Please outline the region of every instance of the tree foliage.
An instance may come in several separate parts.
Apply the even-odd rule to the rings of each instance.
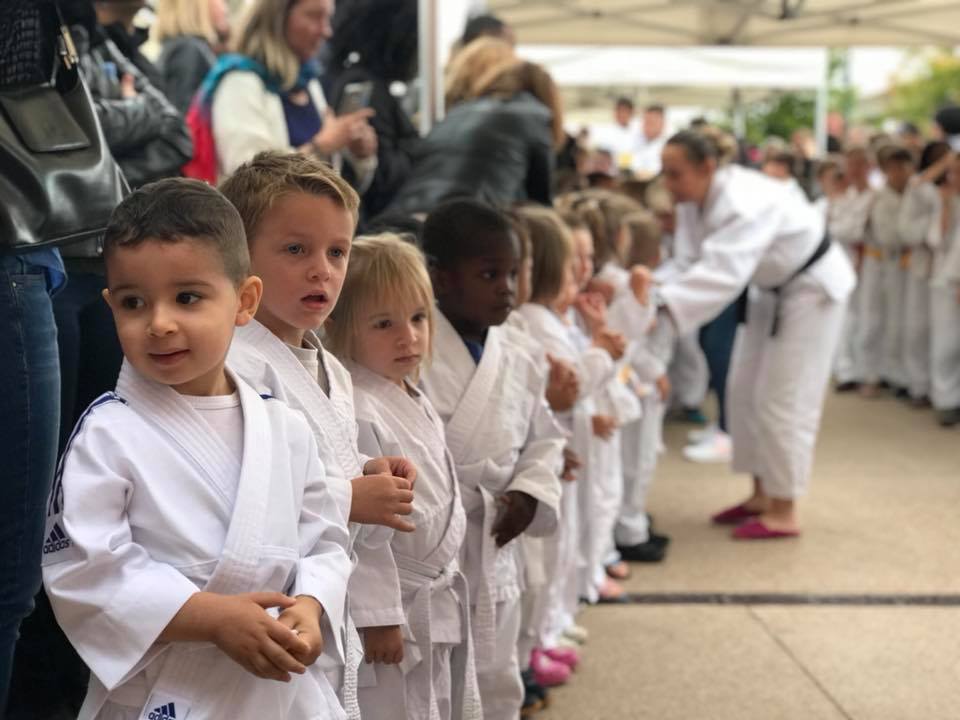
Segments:
[[[936,111],[948,103],[960,103],[960,59],[951,50],[939,50],[925,59],[920,72],[906,80],[896,80],[890,95],[889,108],[890,114],[901,120],[913,122],[924,128],[928,128]]]
[[[746,124],[746,139],[748,143],[758,145],[771,136],[777,136],[789,140],[794,131],[801,129],[813,130],[815,121],[815,94],[808,92],[783,92],[750,104],[745,108]]]

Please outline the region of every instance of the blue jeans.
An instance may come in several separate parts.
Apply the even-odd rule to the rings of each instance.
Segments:
[[[0,479],[0,717],[7,700],[15,646],[21,621],[32,611],[34,597],[41,585],[41,557],[46,503],[56,463],[60,401],[60,380],[56,328],[44,270],[15,255],[0,256],[0,375],[3,385],[0,394],[0,435],[3,439],[3,461]]]
[[[68,284],[54,299],[54,313],[57,325],[61,375],[60,451],[62,452],[76,422],[90,404],[103,393],[115,388],[123,357],[111,311],[101,294],[106,285],[105,276],[87,272],[76,272],[71,269]]]
[[[701,328],[699,335],[699,341],[707,362],[709,373],[709,387],[716,395],[718,407],[718,425],[721,430],[727,432],[726,403],[726,386],[738,324],[738,314],[737,303],[734,303],[721,312],[718,316]]]

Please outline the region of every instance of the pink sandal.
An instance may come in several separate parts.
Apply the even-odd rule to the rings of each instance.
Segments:
[[[566,666],[572,670],[575,670],[580,660],[579,655],[575,649],[568,647],[556,647],[543,650],[544,654],[551,659]]]
[[[531,666],[536,683],[545,687],[554,687],[565,684],[570,678],[571,670],[568,666],[551,658],[543,651],[538,648],[532,651]]]
[[[746,507],[746,503],[744,503],[725,510],[712,516],[712,523],[720,525],[738,525],[746,520],[754,518],[762,514],[761,511],[752,510]]]
[[[734,530],[732,535],[734,539],[743,540],[760,540],[790,538],[798,537],[800,535],[799,531],[782,531],[769,528],[762,520],[755,518],[743,523]]]

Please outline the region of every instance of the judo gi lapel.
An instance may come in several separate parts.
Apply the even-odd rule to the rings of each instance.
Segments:
[[[489,328],[480,362],[476,365],[474,373],[465,390],[455,411],[446,426],[447,444],[455,457],[466,458],[478,435],[475,431],[477,424],[484,420],[484,409],[501,370],[503,351],[498,328]],[[474,363],[461,339],[460,344],[469,362]]]
[[[207,584],[206,591],[230,594],[248,592],[257,589],[250,584],[258,576],[257,569],[263,544],[265,519],[267,514],[274,443],[270,441],[269,421],[263,400],[254,390],[236,378],[244,419],[244,440],[243,459],[237,496],[220,561]]]
[[[353,441],[355,429],[348,423],[353,422],[349,398],[342,397],[346,389],[340,387],[331,366],[331,359],[327,351],[321,351],[320,357],[330,384],[330,397],[324,393],[316,378],[309,373],[286,344],[260,323],[253,321],[237,330],[238,337],[251,346],[281,377],[287,392],[289,406],[303,408],[305,416],[319,443],[333,451],[346,477],[351,478],[362,473],[362,464]]]
[[[125,359],[117,383],[117,395],[128,403],[130,407],[164,431],[170,438],[194,463],[199,474],[206,478],[224,501],[228,502],[228,487],[233,484],[228,478],[237,477],[241,471],[239,462],[209,425],[189,403],[171,387],[146,379]],[[237,380],[238,391],[243,383]]]

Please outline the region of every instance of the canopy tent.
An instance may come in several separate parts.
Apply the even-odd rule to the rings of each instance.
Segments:
[[[594,105],[600,88],[647,102],[658,102],[673,108],[679,106],[732,110],[736,126],[742,122],[740,115],[744,104],[769,96],[772,91],[805,90],[822,92],[827,72],[827,52],[821,48],[753,48],[709,47],[661,48],[606,46],[523,46],[518,47],[518,55],[544,65],[564,91],[564,100],[568,109],[578,108],[578,100],[587,100],[589,105]],[[608,121],[609,99],[603,103],[602,118],[591,113],[576,112],[580,120]],[[641,99],[629,88],[643,88]]]
[[[671,46],[710,45],[801,46],[960,45],[960,3],[955,0],[487,0],[487,10],[513,25],[521,44],[565,44]]]
[[[519,56],[544,65],[560,86],[661,86],[781,89],[816,89],[825,81],[827,65],[826,51],[810,47],[797,49],[708,47],[698,48],[650,48],[591,46],[553,46],[521,45],[517,51]]]

